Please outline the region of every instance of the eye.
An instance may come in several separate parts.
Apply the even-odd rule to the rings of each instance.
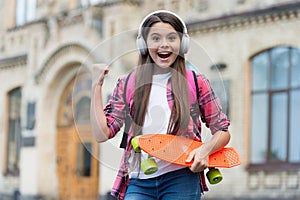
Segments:
[[[177,39],[177,36],[175,35],[171,35],[168,37],[170,41],[173,41]]]
[[[152,36],[151,40],[152,39],[154,41],[159,41],[160,39],[160,37],[158,36]]]

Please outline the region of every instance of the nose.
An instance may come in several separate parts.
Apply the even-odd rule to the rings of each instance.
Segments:
[[[169,43],[168,43],[167,39],[163,38],[165,39],[162,39],[162,41],[160,47],[163,48],[169,47]]]

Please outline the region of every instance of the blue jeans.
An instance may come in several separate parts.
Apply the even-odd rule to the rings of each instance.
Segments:
[[[155,178],[147,179],[131,179],[125,196],[125,200],[200,200],[201,198],[200,178],[198,174],[191,172],[188,168],[184,168],[176,171],[167,173]]]

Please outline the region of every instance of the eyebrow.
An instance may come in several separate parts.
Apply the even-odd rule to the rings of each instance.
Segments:
[[[154,32],[150,34],[150,36],[157,35],[162,35],[160,33]],[[167,34],[168,36],[171,35],[178,35],[178,33],[176,32],[172,32]]]

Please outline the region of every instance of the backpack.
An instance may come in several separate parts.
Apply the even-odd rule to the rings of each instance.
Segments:
[[[125,127],[123,133],[122,140],[120,144],[120,148],[124,148],[125,149],[127,145],[128,134],[130,126],[130,116],[129,118],[130,111],[130,107],[129,103],[131,99],[132,99],[134,94],[134,90],[135,72],[132,72],[127,75],[125,82],[123,97],[125,100],[125,117],[126,115],[125,122]],[[195,124],[197,122],[196,120],[199,116],[199,107],[198,103],[199,95],[199,90],[197,78],[195,72],[191,70],[186,70],[186,74],[188,82],[190,105],[190,113],[192,118]]]

